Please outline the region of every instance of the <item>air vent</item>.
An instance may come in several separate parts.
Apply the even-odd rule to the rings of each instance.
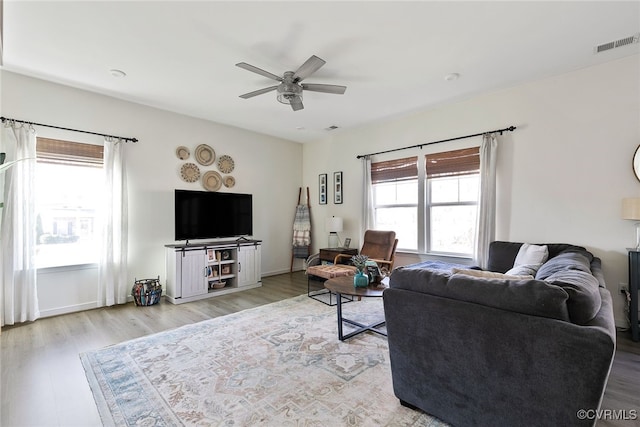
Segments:
[[[326,128],[325,129],[325,130],[330,131],[337,129],[338,129],[338,126],[334,125],[330,126]]]
[[[636,34],[625,38],[610,42],[599,45],[594,48],[594,53],[600,53],[612,49],[625,46],[631,44],[638,43],[640,40],[640,33],[636,33]]]

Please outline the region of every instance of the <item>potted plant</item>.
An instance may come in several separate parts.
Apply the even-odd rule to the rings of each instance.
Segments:
[[[369,257],[365,255],[359,254],[351,257],[352,264],[356,267],[357,271],[356,275],[354,277],[354,287],[367,287],[369,284],[369,277],[365,273],[366,266],[369,259]]]

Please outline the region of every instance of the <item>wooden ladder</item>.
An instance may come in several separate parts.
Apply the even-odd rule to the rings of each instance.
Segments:
[[[309,216],[310,214],[310,202],[309,204],[310,198],[309,187],[307,187],[306,190],[306,204],[309,210]],[[293,265],[295,256],[293,246],[292,249],[291,262],[290,269],[291,274],[293,271]],[[296,209],[298,205],[300,205],[302,193],[302,187],[299,188],[298,201],[296,207]],[[310,255],[311,241],[310,239],[309,245],[307,247],[307,257]]]

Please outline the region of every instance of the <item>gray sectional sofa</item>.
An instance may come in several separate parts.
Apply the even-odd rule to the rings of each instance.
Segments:
[[[615,352],[615,327],[610,293],[606,290],[599,259],[581,247],[564,244],[547,244],[548,260],[535,271],[535,278],[478,278],[441,266],[437,270],[421,264],[396,268],[391,276],[389,288],[383,293],[394,392],[403,405],[419,409],[455,426],[580,426],[596,424],[591,412],[578,412],[599,409]],[[523,243],[493,242],[490,247],[489,270],[504,273],[512,269]]]

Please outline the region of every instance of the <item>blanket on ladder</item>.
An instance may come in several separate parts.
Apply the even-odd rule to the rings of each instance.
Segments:
[[[311,226],[309,209],[308,205],[301,205],[296,206],[296,211],[293,228],[293,249],[294,257],[300,258],[309,256],[309,247],[311,240]]]

